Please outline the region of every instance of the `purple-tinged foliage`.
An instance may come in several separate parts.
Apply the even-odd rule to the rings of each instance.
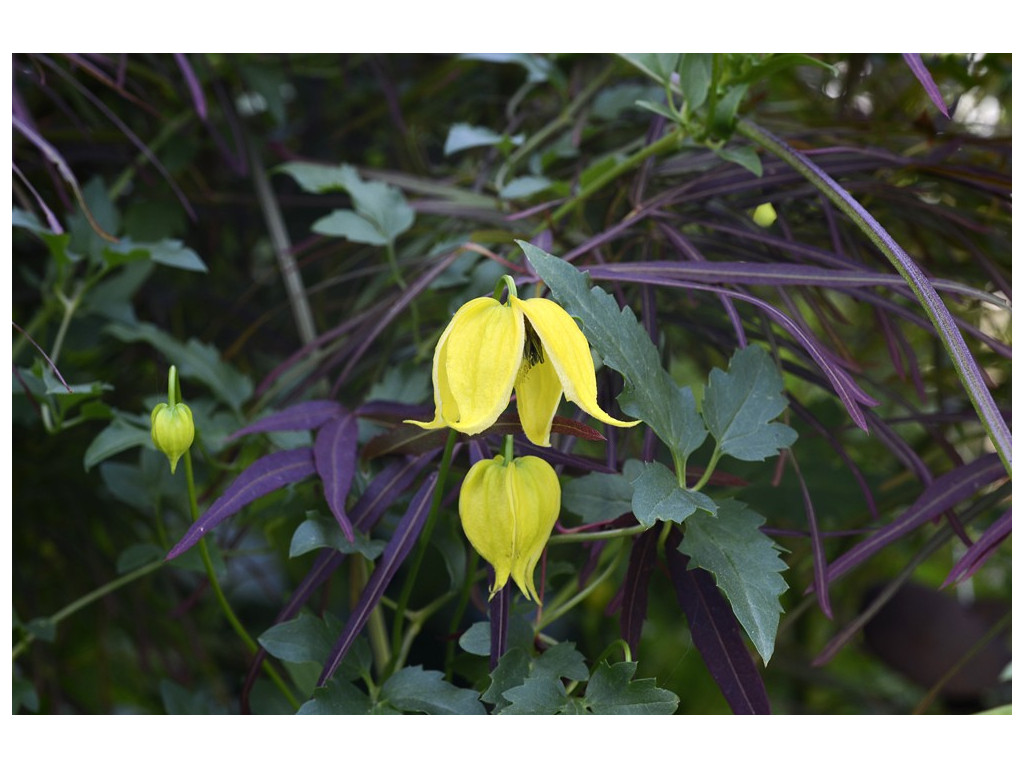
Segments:
[[[184,77],[194,104],[197,114],[202,121],[206,123],[207,117],[207,109],[206,100],[200,83],[194,71],[185,54],[175,53],[173,55],[176,62]]]
[[[996,454],[987,454],[969,463],[952,470],[931,483],[912,505],[895,520],[875,532],[831,563],[827,571],[827,579],[831,583],[888,545],[975,495],[984,486],[1000,481],[1006,477],[1006,472]]]
[[[299,448],[278,452],[258,459],[243,471],[220,497],[190,527],[182,538],[168,552],[165,559],[174,559],[193,546],[209,531],[253,501],[291,483],[304,479],[316,471],[312,448]]]
[[[324,493],[331,511],[349,542],[354,540],[352,525],[346,512],[346,503],[355,472],[358,448],[358,425],[354,414],[346,412],[325,423],[318,431],[313,450],[316,470],[323,483]]]
[[[432,498],[438,476],[435,471],[427,479],[413,498],[406,513],[402,518],[382,554],[343,630],[326,661],[317,684],[321,687],[330,679],[364,626],[400,567],[416,542],[429,514]]]
[[[656,559],[658,538],[660,534],[660,527],[653,527],[635,538],[632,543],[626,575],[620,590],[620,630],[622,638],[627,642],[634,657],[639,656],[639,644],[643,625],[647,612],[649,581]]]
[[[501,658],[507,650],[509,623],[509,613],[512,597],[512,584],[508,582],[488,603],[488,613],[490,625],[490,644],[489,669],[493,671]],[[488,570],[492,582],[494,577],[493,570],[489,566]]]
[[[812,499],[802,473],[794,455],[791,451],[790,457],[800,488],[808,525],[809,538],[811,546],[813,569],[815,576],[814,585],[819,606],[823,614],[831,620],[833,616],[830,602],[827,579],[825,577],[827,562],[822,539]]]
[[[260,419],[233,433],[227,438],[228,442],[233,441],[244,435],[267,432],[284,431],[311,430],[317,429],[330,420],[340,416],[345,412],[340,404],[332,400],[312,400],[302,402]]]
[[[693,642],[734,714],[770,714],[771,708],[764,684],[756,664],[744,641],[743,633],[730,605],[716,585],[713,577],[701,569],[688,569],[689,558],[677,550],[679,536],[670,536],[666,544],[666,560],[678,601],[686,616]]]
[[[942,584],[942,588],[962,582],[974,575],[977,571],[993,553],[998,545],[1010,535],[1012,527],[1011,510],[1007,509],[1005,513],[989,526],[979,539],[971,545],[950,572]]]
[[[904,53],[902,55],[908,66],[922,86],[935,106],[946,118],[950,117],[946,104],[938,87],[922,60],[920,54]]]

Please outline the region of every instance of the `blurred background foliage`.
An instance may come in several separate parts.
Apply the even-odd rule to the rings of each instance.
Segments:
[[[429,362],[436,336],[460,301],[489,292],[506,266],[488,254],[520,261],[511,240],[545,233],[547,250],[562,255],[587,245],[581,265],[676,258],[659,225],[669,223],[710,260],[798,260],[784,246],[890,267],[820,196],[765,157],[762,177],[695,142],[651,159],[583,199],[579,190],[656,136],[665,119],[635,103],[662,99],[663,92],[627,61],[608,55],[110,55],[14,56],[14,243],[13,558],[15,710],[54,713],[235,711],[251,659],[223,622],[195,558],[156,568],[53,624],[43,620],[164,553],[188,525],[184,487],[147,445],[149,409],[162,398],[170,347],[196,340],[183,386],[202,433],[199,481],[207,505],[237,472],[271,449],[297,444],[287,432],[229,446],[224,438],[262,412],[313,397],[336,398],[350,407],[373,399],[428,403]],[[831,69],[800,62],[764,71],[745,93],[738,111],[815,156],[930,274],[1010,300],[1011,57],[1007,54],[924,56],[951,115],[944,117],[899,55],[821,55]],[[1006,703],[1011,550],[1007,539],[969,582],[937,592],[964,548],[945,542],[905,574],[936,528],[900,540],[832,586],[833,622],[803,593],[814,577],[806,538],[789,534],[807,527],[800,483],[783,462],[747,466],[725,459],[719,469],[741,474],[790,566],[776,653],[764,674],[774,712],[812,713],[971,711]],[[991,449],[951,364],[913,300],[887,294],[892,306],[810,285],[782,290],[769,285],[747,288],[793,316],[848,364],[879,403],[870,434],[856,429],[830,390],[799,372],[805,361],[783,344],[787,392],[823,429],[792,416],[799,466],[823,530],[847,533],[825,539],[830,561],[846,550],[854,534],[876,524],[862,488],[867,486],[883,523],[918,497],[924,472],[937,476]],[[291,533],[306,511],[325,506],[316,488],[301,484],[262,499],[219,542],[225,588],[253,635],[268,628],[309,565],[287,556]],[[679,384],[699,383],[737,347],[732,319],[713,293],[607,284],[639,312],[655,313],[667,364]],[[655,569],[637,673],[678,694],[681,714],[730,711],[691,643],[669,579]],[[411,207],[415,220],[376,243],[314,231],[327,214],[358,204],[340,188],[313,195],[279,166],[298,161],[351,165],[364,180],[387,182]],[[1005,414],[1010,407],[1009,311],[985,302],[942,294],[968,330],[968,342]],[[619,633],[609,585],[550,630],[595,660]],[[812,663],[831,639],[859,615],[872,589],[911,576],[899,598],[825,664]],[[443,615],[420,636],[409,662],[441,669],[449,627]],[[983,490],[960,507],[976,512],[974,538],[1008,505],[1008,485]],[[966,636],[979,644],[952,653],[971,659],[944,695],[934,688],[951,667],[942,645]],[[660,195],[671,202],[661,214],[604,241],[593,242]],[[446,588],[448,559],[437,556],[418,589],[424,596]],[[251,694],[253,711],[288,711],[261,680]],[[738,307],[751,338],[779,340],[762,316]],[[463,545],[454,514],[438,526],[438,551]],[[749,214],[766,200],[780,213],[772,230],[753,226]],[[485,659],[465,658],[456,667],[472,683],[486,672]],[[346,567],[319,607],[346,600]],[[47,352],[76,393],[67,394],[32,343]],[[386,314],[412,283],[417,296],[397,318]],[[451,263],[427,287],[415,281],[448,257]],[[863,487],[836,448],[836,440],[863,475]],[[567,216],[551,216],[565,201],[579,198]]]

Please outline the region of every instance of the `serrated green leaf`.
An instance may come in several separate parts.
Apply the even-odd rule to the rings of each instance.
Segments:
[[[83,464],[86,471],[108,458],[131,448],[143,446],[152,446],[150,431],[139,428],[119,418],[115,418],[112,422],[95,437],[86,450],[83,457]]]
[[[778,597],[789,588],[780,573],[788,567],[780,558],[778,545],[759,529],[766,519],[735,500],[720,501],[717,517],[700,515],[689,518],[679,550],[691,558],[690,567],[699,567],[711,573],[731,604],[734,613],[766,665],[772,655],[782,607]]]
[[[483,715],[485,711],[475,690],[459,688],[445,680],[441,672],[432,670],[425,670],[420,666],[401,668],[385,682],[381,690],[381,698],[388,703],[404,711],[432,714],[469,715]]]
[[[798,434],[785,424],[771,422],[786,409],[787,401],[782,394],[783,384],[782,377],[769,354],[759,346],[751,345],[735,353],[726,372],[716,369],[711,372],[703,401],[703,415],[709,431],[718,443],[718,449],[723,453],[745,461],[760,461],[793,444]]]
[[[632,482],[632,510],[637,519],[642,525],[649,527],[659,520],[663,520],[681,523],[700,508],[714,515],[718,505],[703,493],[691,491],[680,487],[673,471],[659,463],[647,463],[643,470]]]
[[[556,712],[568,699],[560,678],[582,681],[589,675],[583,655],[575,648],[575,643],[567,642],[553,646],[538,657],[532,657],[526,649],[521,647],[512,648],[505,653],[491,674],[491,684],[481,697],[483,701],[496,705],[496,713],[503,713],[507,707],[519,700],[519,705],[511,714],[538,714]],[[555,693],[560,690],[557,706],[551,710],[540,711],[537,707],[546,707],[554,705]],[[512,697],[507,695],[509,691],[517,691]]]
[[[313,698],[303,704],[296,713],[300,715],[361,715],[370,713],[371,705],[369,697],[363,692],[348,681],[335,677],[328,682],[326,686],[314,690]]]
[[[594,715],[669,715],[675,712],[679,703],[678,695],[668,690],[658,688],[654,679],[632,680],[637,668],[637,662],[620,662],[610,666],[603,660],[595,670],[587,685],[583,702]]]
[[[548,676],[555,678],[565,678],[578,681],[585,681],[589,675],[584,656],[575,648],[575,642],[563,642],[549,648],[539,657],[533,661],[530,677]]]
[[[614,298],[598,287],[591,287],[587,275],[566,262],[525,241],[517,241],[536,272],[548,286],[557,301],[580,322],[583,332],[606,364],[623,375],[626,387],[618,399],[624,412],[647,423],[670,449],[684,461],[706,439],[706,431],[698,413],[690,389],[678,387],[661,364],[658,350],[629,307],[620,310]]]
[[[370,540],[364,533],[356,531],[352,542],[348,541],[335,520],[325,516],[315,515],[304,521],[296,528],[290,544],[289,557],[297,557],[319,548],[330,548],[346,554],[358,553],[370,560],[376,559],[383,550],[385,543],[378,540]]]
[[[527,679],[520,685],[505,691],[503,696],[510,701],[510,705],[501,710],[499,714],[516,715],[543,715],[558,714],[569,704],[570,700],[564,685],[558,679],[549,677],[532,677]]]
[[[564,484],[562,491],[562,508],[577,515],[587,524],[601,522],[614,519],[631,511],[633,490],[629,481],[621,474],[608,474],[596,472],[567,480]]]

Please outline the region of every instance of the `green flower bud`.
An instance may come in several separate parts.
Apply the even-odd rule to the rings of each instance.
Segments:
[[[195,433],[193,417],[190,408],[182,402],[170,407],[167,403],[159,403],[151,412],[151,435],[154,446],[168,457],[172,474],[174,473],[178,460],[185,454],[193,442]]]
[[[479,461],[471,467],[462,485],[459,500],[459,512],[464,532],[474,548],[495,570],[495,580],[490,596],[503,588],[511,576],[525,597],[541,603],[533,581],[534,569],[542,554],[559,513],[561,498],[559,480],[554,470],[545,460],[532,456],[517,458],[509,462],[501,455],[492,459]]]
[[[771,203],[763,203],[757,207],[753,213],[753,220],[757,225],[765,228],[770,226],[777,220],[777,213]]]

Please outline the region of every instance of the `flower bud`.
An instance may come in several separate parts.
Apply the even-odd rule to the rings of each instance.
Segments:
[[[464,532],[474,548],[494,568],[495,576],[491,597],[504,587],[510,575],[525,597],[541,603],[533,581],[533,574],[558,516],[561,501],[558,477],[553,468],[544,460],[533,456],[519,457],[507,463],[504,457],[499,456],[492,459],[479,461],[471,467],[462,485],[459,500],[459,512]]]
[[[777,220],[777,213],[771,203],[763,203],[756,208],[752,215],[754,221],[758,226],[766,228],[772,225]]]
[[[190,447],[194,438],[194,423],[190,408],[182,402],[170,407],[167,403],[159,403],[151,412],[151,436],[155,447],[166,455],[170,462],[170,467],[173,475],[178,461]]]

